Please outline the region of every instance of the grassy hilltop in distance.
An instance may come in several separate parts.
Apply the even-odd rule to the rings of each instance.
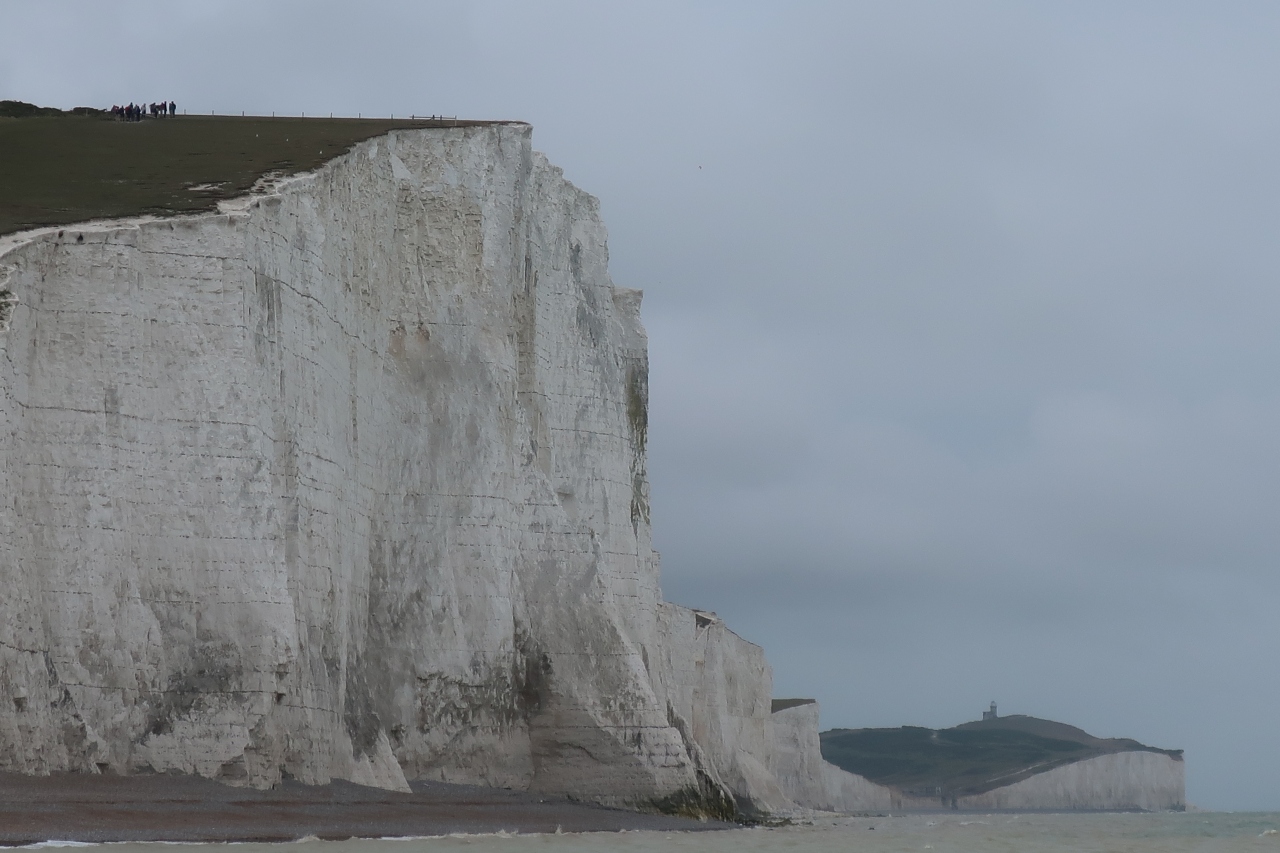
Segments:
[[[246,193],[260,177],[270,174],[288,175],[311,170],[349,150],[354,144],[397,128],[457,127],[491,123],[481,121],[217,116],[178,116],[132,122],[119,121],[107,113],[84,107],[65,112],[16,101],[0,101],[0,235],[33,228],[140,215],[172,215],[215,210],[218,201]]]
[[[823,759],[847,771],[910,794],[931,795],[938,789],[950,796],[980,794],[1077,761],[1117,752],[1148,751],[1180,758],[1182,751],[1153,748],[1127,738],[1095,738],[1077,727],[1023,715],[1011,715],[962,724],[949,729],[937,730],[909,726],[893,729],[834,729],[820,734]]]

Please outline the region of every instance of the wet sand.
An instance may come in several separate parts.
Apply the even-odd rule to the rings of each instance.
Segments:
[[[438,783],[413,783],[413,793],[398,793],[341,782],[319,787],[288,782],[270,791],[233,787],[198,777],[161,775],[128,777],[71,774],[37,777],[0,773],[0,845],[20,845],[49,840],[94,841],[290,841],[309,836],[334,839],[506,832],[535,833],[637,830],[705,830],[731,828],[732,824],[633,813],[507,790]]]

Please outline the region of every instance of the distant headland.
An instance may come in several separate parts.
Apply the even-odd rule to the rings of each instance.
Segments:
[[[821,733],[821,749],[824,760],[896,792],[901,803],[918,807],[979,808],[989,807],[1047,809],[1074,808],[1116,809],[1141,808],[1181,809],[1184,805],[1182,786],[1183,750],[1159,749],[1128,738],[1097,738],[1074,726],[1025,715],[999,716],[994,701],[980,720],[940,730],[909,726],[886,729],[834,729]],[[1087,779],[1074,780],[1078,790],[1068,792],[1063,785],[1084,771]]]

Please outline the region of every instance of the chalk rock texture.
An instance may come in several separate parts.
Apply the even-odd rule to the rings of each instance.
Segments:
[[[185,772],[262,787],[288,776],[314,784],[337,778],[398,789],[414,778],[518,787],[622,805],[713,814],[791,805],[769,768],[771,674],[760,649],[735,637],[716,617],[663,603],[650,535],[646,464],[647,356],[638,292],[613,286],[598,205],[532,149],[527,125],[501,124],[446,130],[402,130],[366,142],[319,170],[212,214],[28,232],[0,243],[0,769],[27,772]]]

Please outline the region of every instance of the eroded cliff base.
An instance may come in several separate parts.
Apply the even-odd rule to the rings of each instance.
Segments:
[[[732,828],[734,824],[631,812],[503,789],[416,781],[412,793],[401,793],[340,782],[314,787],[288,781],[270,792],[234,787],[199,777],[166,775],[124,777],[87,774],[57,774],[42,778],[0,772],[0,846],[24,845],[52,839],[83,842],[284,842],[312,836],[327,840],[361,837],[439,836],[454,833],[496,833],[615,832],[625,830],[696,831]]]

